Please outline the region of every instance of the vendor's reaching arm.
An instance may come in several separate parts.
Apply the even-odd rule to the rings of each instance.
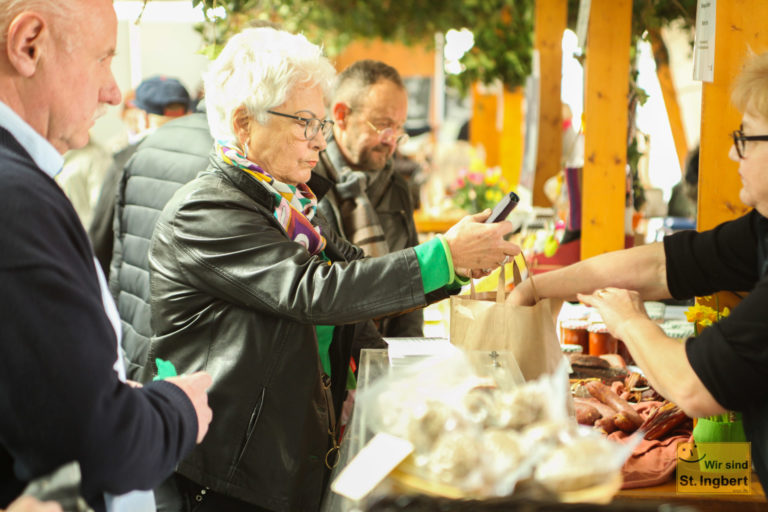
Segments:
[[[577,298],[585,304],[597,308],[611,333],[626,344],[636,363],[643,371],[650,383],[662,396],[675,403],[691,416],[703,416],[722,413],[726,410],[714,399],[692,368],[687,357],[684,344],[677,340],[666,336],[659,326],[647,316],[641,297],[637,292],[615,288],[599,289],[595,294],[579,294]]]
[[[660,242],[628,249],[612,252],[596,256],[557,270],[536,275],[535,282],[536,290],[541,299],[549,297],[575,301],[577,293],[591,293],[596,290],[610,286],[638,291],[644,300],[658,299],[670,297],[666,279],[666,266],[664,248]],[[524,280],[509,296],[508,303],[531,305],[535,302],[529,280]]]

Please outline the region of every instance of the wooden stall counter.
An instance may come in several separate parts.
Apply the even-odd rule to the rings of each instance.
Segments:
[[[454,210],[442,213],[438,215],[420,210],[414,211],[414,219],[416,228],[419,233],[444,233],[451,227],[464,217],[466,213]]]

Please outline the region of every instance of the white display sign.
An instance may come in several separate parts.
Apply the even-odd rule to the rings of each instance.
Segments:
[[[715,50],[716,6],[716,0],[698,0],[695,32],[694,53],[694,60],[693,79],[705,82],[713,82],[714,78]]]

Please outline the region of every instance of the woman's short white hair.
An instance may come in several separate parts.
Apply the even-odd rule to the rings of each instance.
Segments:
[[[246,29],[231,38],[219,56],[211,65],[204,79],[205,97],[210,133],[215,140],[230,143],[238,143],[233,127],[233,115],[243,105],[252,119],[264,125],[268,119],[266,111],[285,102],[288,94],[295,85],[321,86],[326,102],[329,96],[336,71],[320,47],[310,42],[303,36],[268,27]]]

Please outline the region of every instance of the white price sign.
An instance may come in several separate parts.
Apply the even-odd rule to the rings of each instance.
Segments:
[[[712,82],[714,78],[715,48],[716,6],[716,0],[698,0],[696,23],[694,49],[694,60],[693,79],[705,82]]]

